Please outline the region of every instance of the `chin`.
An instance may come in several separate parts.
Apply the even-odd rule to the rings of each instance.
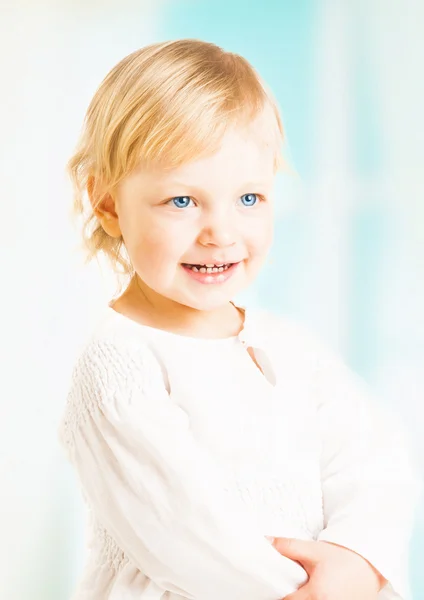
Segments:
[[[222,295],[220,297],[200,298],[196,299],[192,297],[188,298],[179,298],[175,300],[185,306],[200,311],[212,311],[222,307],[226,305],[232,300],[232,296]]]

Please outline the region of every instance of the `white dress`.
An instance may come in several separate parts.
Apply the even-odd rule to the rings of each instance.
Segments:
[[[379,600],[404,599],[408,589],[408,546],[421,485],[410,461],[404,434],[368,394],[364,384],[301,326],[263,311],[246,311],[244,330],[236,338],[204,339],[183,336],[143,326],[108,307],[75,363],[71,386],[59,432],[60,441],[75,468],[92,518],[88,560],[74,595],[74,600],[279,600],[308,580],[302,566],[280,555],[264,536],[281,536],[334,542],[360,553],[390,581],[379,594]],[[246,350],[253,347],[260,371]]]

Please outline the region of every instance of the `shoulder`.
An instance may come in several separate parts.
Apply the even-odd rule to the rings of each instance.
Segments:
[[[85,344],[77,357],[72,371],[71,390],[81,388],[88,388],[99,393],[110,392],[114,387],[124,385],[128,386],[142,384],[146,386],[157,379],[162,379],[162,371],[161,366],[147,340],[137,337],[105,334],[101,332],[93,335]]]
[[[263,311],[262,317],[267,337],[267,348],[278,370],[290,377],[298,378],[310,385],[318,407],[325,405],[340,406],[348,415],[347,408],[355,413],[363,405],[363,401],[367,401],[374,397],[374,402],[378,401],[369,384],[355,371],[349,365],[340,352],[334,349],[310,328],[306,325],[293,319]]]
[[[76,358],[72,370],[63,414],[59,427],[59,439],[68,446],[77,428],[83,427],[86,421],[100,414],[106,414],[111,411],[117,411],[122,415],[130,412],[133,407],[156,394],[165,392],[167,387],[166,378],[161,364],[146,340],[139,336],[130,334],[124,336],[118,330],[100,327],[89,336]]]
[[[309,327],[304,323],[289,316],[262,309],[255,310],[254,317],[255,327],[258,337],[261,339],[268,350],[293,361],[300,362],[306,366],[313,368],[329,360],[334,360],[338,354]]]
[[[75,360],[72,375],[72,384],[79,383],[83,380],[90,381],[93,386],[109,386],[115,382],[124,381],[128,383],[142,380],[147,383],[150,378],[161,377],[162,370],[156,353],[148,337],[144,332],[143,328],[109,309],[99,316],[100,317],[82,346]]]

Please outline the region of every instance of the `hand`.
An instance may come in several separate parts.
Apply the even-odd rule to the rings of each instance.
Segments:
[[[377,570],[366,560],[358,554],[344,547],[332,543],[317,541],[305,541],[296,539],[274,538],[273,545],[279,553],[301,564],[309,576],[309,580],[294,593],[286,596],[284,600],[376,600],[379,591],[387,582]]]

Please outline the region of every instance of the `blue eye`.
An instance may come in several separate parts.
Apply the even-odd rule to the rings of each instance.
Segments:
[[[241,198],[243,205],[247,207],[250,207],[255,206],[258,200],[258,195],[253,193],[248,193],[250,194],[244,194]]]
[[[182,197],[176,197],[172,198],[169,202],[172,202],[176,207],[181,209],[183,208],[187,208],[192,200],[191,199],[190,197],[184,196]]]

